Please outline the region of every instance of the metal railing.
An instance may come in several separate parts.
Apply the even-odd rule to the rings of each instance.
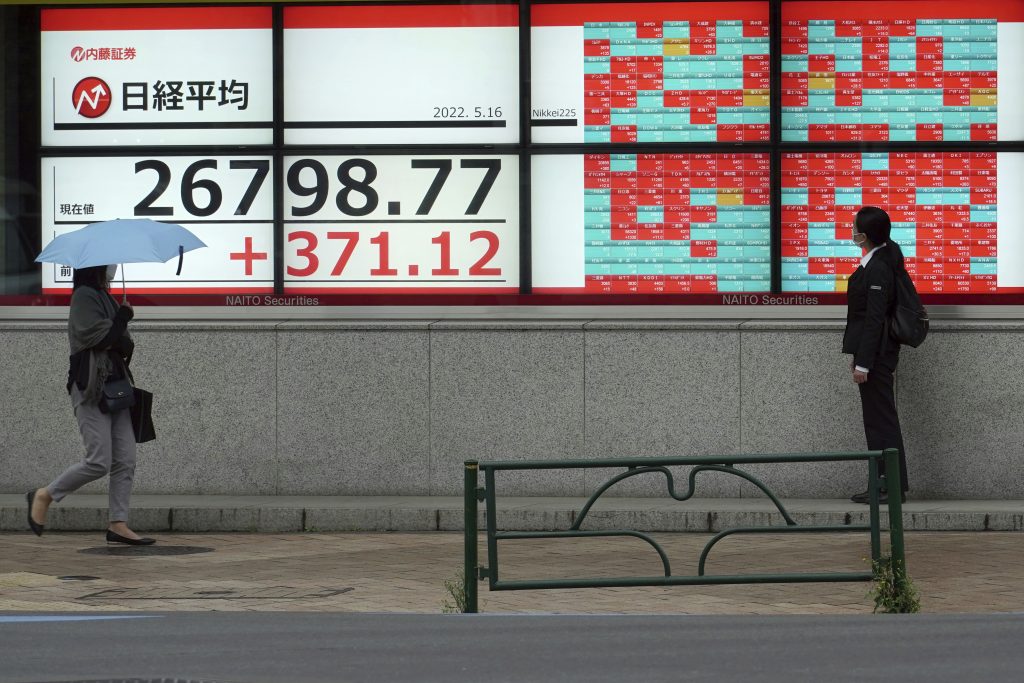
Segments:
[[[896,581],[905,577],[901,489],[897,449],[883,451],[807,454],[737,455],[593,460],[465,462],[465,520],[464,581],[467,613],[478,612],[477,582],[487,578],[490,591],[538,589],[726,584],[872,581],[882,559],[879,505],[881,491],[898,492],[888,496],[889,555]],[[580,530],[596,500],[615,484],[631,477],[654,473],[665,474],[669,496],[678,501],[688,500],[694,494],[697,474],[706,470],[738,476],[758,487],[775,504],[786,526],[740,527],[726,529],[714,535],[703,548],[695,575],[674,575],[667,555],[660,545],[645,532],[626,529],[604,530]],[[654,548],[661,560],[663,576],[553,579],[502,581],[499,577],[498,542],[504,540],[579,538],[585,537],[631,537],[643,540]],[[705,572],[707,558],[714,545],[728,536],[742,534],[833,533],[870,532],[872,571],[850,572],[709,575]],[[869,472],[869,525],[801,526],[796,523],[778,498],[756,477],[735,467],[742,464],[836,462],[867,460]],[[495,475],[497,471],[602,468],[624,468],[628,470],[609,479],[590,497],[569,529],[562,531],[524,532],[498,532]],[[478,566],[478,502],[485,502],[487,566]],[[687,492],[680,494],[676,492],[671,466],[690,466]],[[879,461],[884,458],[887,476],[879,476]],[[485,487],[478,487],[478,473],[484,472]]]

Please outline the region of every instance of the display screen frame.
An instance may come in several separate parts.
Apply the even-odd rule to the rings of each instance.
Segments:
[[[530,10],[537,6],[567,3],[523,0],[519,3],[485,2],[519,7],[520,88],[519,142],[493,145],[467,144],[285,144],[286,124],[284,119],[283,52],[284,11],[293,3],[271,5],[273,17],[274,111],[274,141],[268,145],[224,145],[54,147],[39,147],[40,170],[43,157],[101,157],[122,155],[208,156],[251,155],[268,156],[272,159],[274,190],[274,292],[275,306],[364,306],[650,306],[811,305],[824,306],[845,304],[845,293],[783,291],[781,271],[781,154],[792,152],[969,152],[1024,153],[1024,140],[1001,140],[981,142],[793,142],[781,140],[781,18],[787,3],[799,0],[762,0],[769,13],[771,76],[771,136],[768,142],[692,143],[537,143],[531,138],[530,79]],[[731,293],[671,294],[666,293],[600,294],[533,291],[531,159],[541,155],[673,153],[763,153],[771,156],[771,275],[769,291],[755,294],[756,300]],[[284,258],[284,159],[307,155],[342,156],[393,155],[433,155],[518,155],[519,195],[518,293],[457,292],[387,293],[318,293],[314,300],[288,295]],[[958,306],[1024,305],[1024,293],[969,294],[929,293],[921,295],[925,305]],[[138,305],[191,306],[235,306],[222,295],[181,293],[169,294],[137,294]],[[66,305],[67,295],[33,293],[0,295],[0,306]],[[844,0],[820,0],[824,12],[829,5]],[[426,6],[439,3],[414,2],[403,5]],[[707,0],[683,0],[683,5]]]

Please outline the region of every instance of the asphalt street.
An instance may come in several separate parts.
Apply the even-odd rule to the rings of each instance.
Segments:
[[[70,615],[0,614],[0,683],[71,681],[174,680],[231,683],[278,683],[390,681],[693,681],[814,682],[926,681],[931,682],[1020,681],[1024,665],[1024,614],[950,615],[771,616],[464,615],[248,613],[170,613],[136,614]]]

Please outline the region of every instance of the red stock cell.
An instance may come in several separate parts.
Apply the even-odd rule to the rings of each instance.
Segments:
[[[610,41],[606,40],[586,40],[584,44],[584,56],[610,56],[611,52]]]
[[[693,258],[708,257],[717,257],[717,243],[714,241],[696,240],[690,242],[690,255]]]
[[[793,107],[799,107],[808,106],[809,98],[806,91],[785,91],[782,95],[782,106]]]
[[[998,80],[996,72],[972,72],[970,79],[971,83],[970,88],[998,88]]]
[[[970,133],[970,137],[972,141],[997,141],[997,124],[971,124]]]
[[[716,54],[716,43],[715,39],[691,38],[690,47],[690,54],[694,56],[701,55],[712,55]]]
[[[835,129],[835,125],[825,124],[813,124],[808,126],[808,135],[809,141],[836,141]]]
[[[808,54],[808,45],[806,37],[783,37],[782,52],[785,55],[804,55]]]
[[[808,57],[808,72],[824,72],[835,71],[835,55],[812,55]]]
[[[759,20],[749,20],[743,22],[743,37],[749,38],[756,37],[769,37],[769,27],[768,22]]]
[[[744,124],[742,127],[742,137],[743,141],[752,142],[762,142],[770,140],[770,127],[766,124]]]
[[[808,270],[809,274],[836,274],[836,263],[834,258],[813,257],[808,259]]]

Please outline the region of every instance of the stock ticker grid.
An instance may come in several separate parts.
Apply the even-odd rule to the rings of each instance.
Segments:
[[[585,22],[583,26],[584,46],[585,142],[728,142],[769,140],[769,98],[770,78],[768,21],[753,20],[699,20],[695,21],[645,21]]]

